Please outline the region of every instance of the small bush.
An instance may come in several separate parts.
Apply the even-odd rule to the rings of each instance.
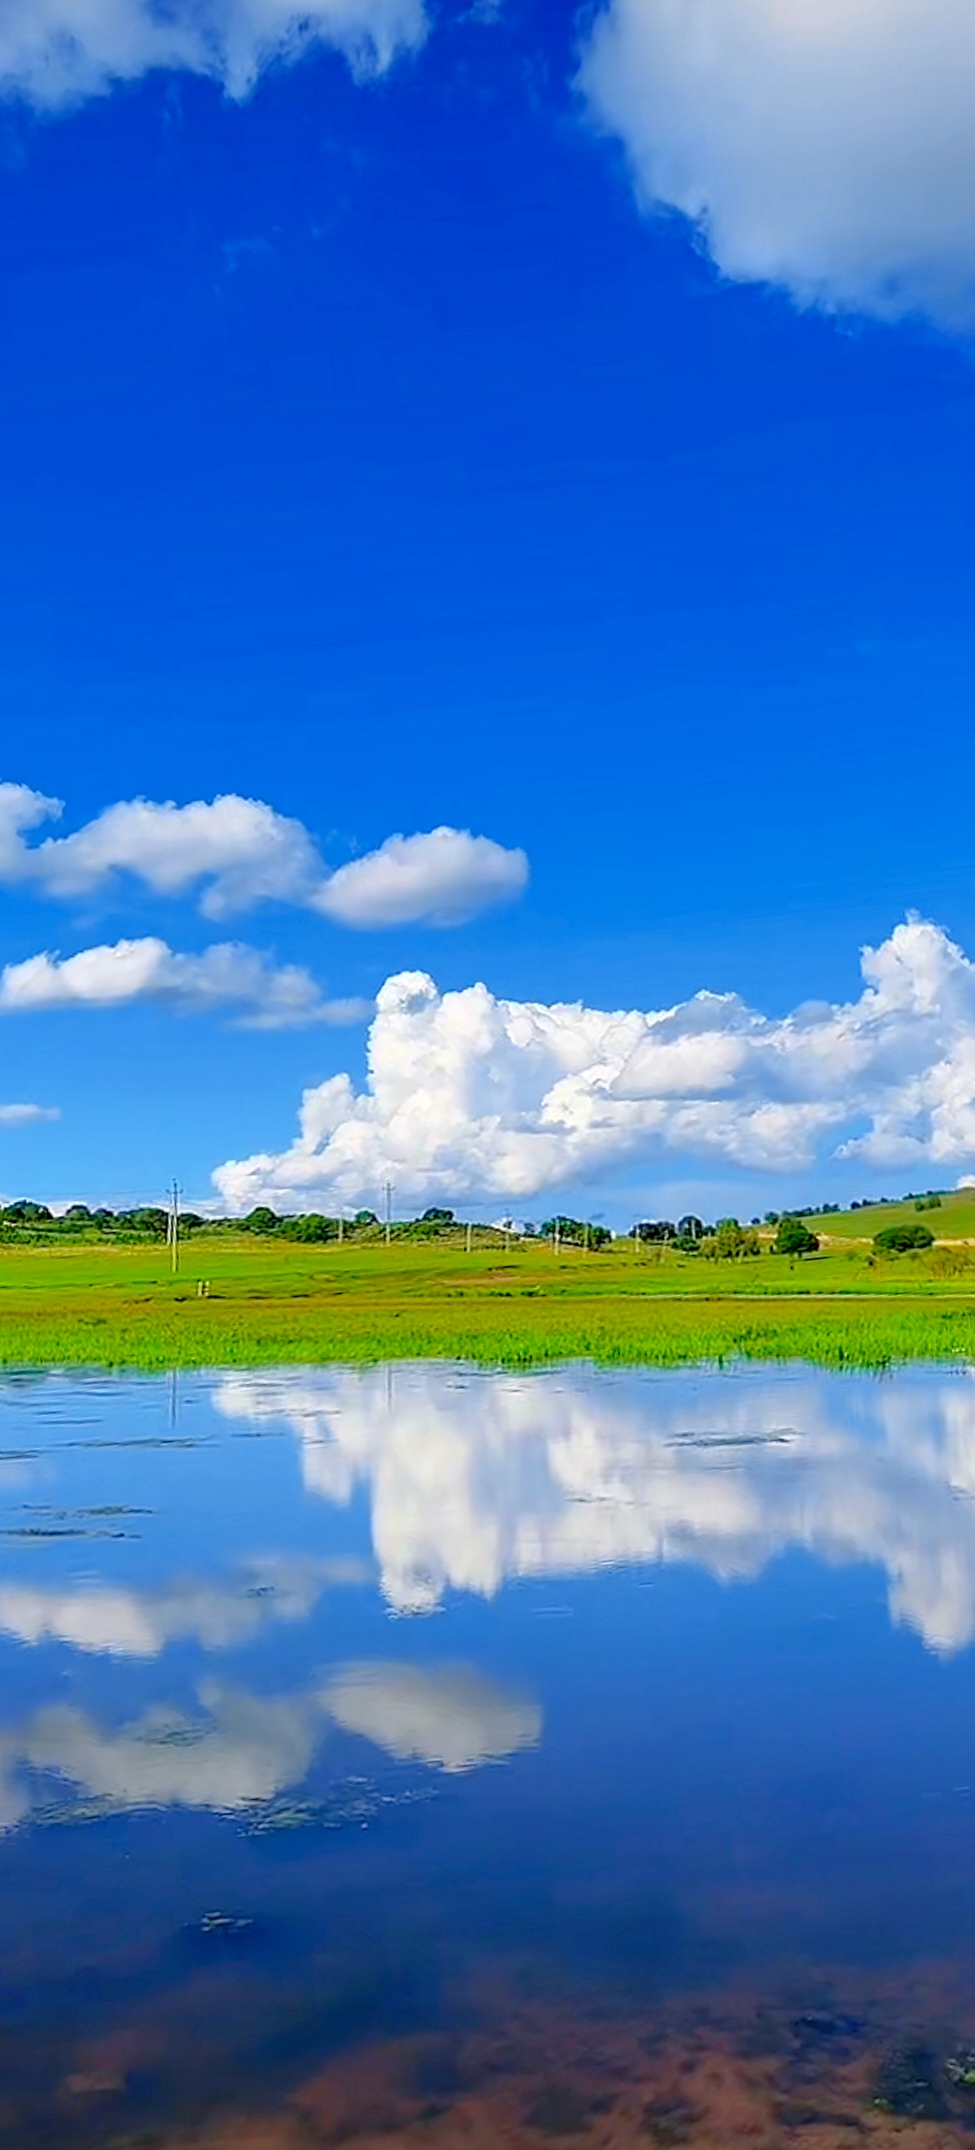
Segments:
[[[905,1223],[884,1228],[874,1235],[872,1244],[877,1251],[885,1254],[927,1250],[934,1245],[934,1235],[926,1225]]]

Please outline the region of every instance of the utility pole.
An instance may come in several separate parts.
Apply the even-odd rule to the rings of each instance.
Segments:
[[[387,1247],[391,1241],[392,1205],[392,1196],[393,1190],[391,1181],[387,1179],[384,1184],[385,1208],[385,1240]]]
[[[340,1245],[343,1243],[344,1233],[344,1216],[340,1213],[338,1221],[338,1241]]]
[[[171,1185],[167,1224],[167,1244],[170,1250],[171,1273],[177,1275],[179,1267],[179,1190],[175,1177]]]
[[[470,1254],[472,1247],[472,1225],[469,1220],[466,1227],[466,1243],[465,1250],[467,1254]]]

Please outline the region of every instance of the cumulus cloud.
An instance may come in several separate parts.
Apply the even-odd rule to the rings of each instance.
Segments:
[[[747,1580],[788,1549],[800,1548],[831,1564],[873,1563],[886,1574],[891,1616],[916,1630],[932,1650],[950,1654],[975,1639],[975,1380],[970,1371],[903,1370],[897,1382],[749,1367],[730,1384],[719,1372],[685,1371],[662,1383],[639,1372],[618,1373],[611,1383],[577,1368],[554,1375],[468,1374],[430,1364],[397,1368],[391,1390],[384,1369],[237,1373],[223,1377],[214,1401],[225,1418],[288,1426],[299,1444],[307,1489],[338,1506],[366,1491],[375,1553],[385,1595],[398,1613],[429,1613],[449,1589],[493,1597],[510,1577],[577,1575],[620,1563],[693,1563],[726,1582]],[[409,1739],[413,1692],[407,1680],[381,1732],[379,1703],[372,1721],[375,1737]],[[365,1725],[371,1697],[357,1693],[350,1706]]]
[[[0,785],[0,876],[9,883],[30,887],[45,895],[67,899],[96,894],[121,874],[133,876],[159,895],[177,896],[204,884],[200,909],[214,919],[268,900],[304,902],[323,870],[314,843],[300,822],[280,815],[263,802],[228,795],[183,806],[140,800],[118,802],[70,835],[47,838],[33,847],[24,841],[25,832],[63,813],[63,804],[17,784]]]
[[[0,881],[65,901],[110,890],[124,874],[167,898],[200,891],[200,911],[215,920],[272,901],[305,907],[349,927],[368,929],[420,922],[452,926],[523,891],[529,869],[523,851],[506,849],[487,837],[447,827],[409,836],[393,835],[379,849],[329,873],[307,828],[264,803],[230,794],[184,806],[140,800],[117,802],[74,833],[32,844],[24,840],[31,831],[63,813],[62,803],[19,784],[0,784]]]
[[[43,1121],[57,1120],[60,1116],[59,1108],[42,1106],[36,1103],[26,1102],[12,1102],[0,1105],[0,1126],[17,1126]]]
[[[604,1012],[573,1004],[521,1003],[498,999],[482,984],[442,995],[424,973],[400,973],[382,986],[369,1038],[367,1087],[358,1093],[346,1074],[304,1092],[296,1142],[282,1154],[262,1153],[218,1166],[213,1181],[232,1212],[266,1201],[288,1208],[312,1195],[363,1196],[391,1178],[405,1198],[492,1197],[519,1200],[661,1155],[694,1155],[744,1167],[791,1170],[809,1164],[823,1144],[878,1165],[944,1165],[975,1158],[975,967],[939,927],[912,917],[862,958],[863,991],[853,1003],[804,1005],[783,1018],[766,1018],[732,994],[703,993],[669,1010]]]
[[[340,1024],[360,1021],[371,1012],[371,1004],[360,1000],[325,1000],[309,971],[297,965],[275,966],[263,953],[240,943],[214,944],[198,955],[175,952],[159,938],[153,936],[89,948],[67,958],[45,951],[0,971],[0,1014],[23,1014],[70,1008],[115,1008],[142,1002],[165,1003],[185,1013],[238,1009],[238,1022],[249,1028],[286,1028],[321,1022]],[[9,1108],[35,1118],[40,1108]]]
[[[640,198],[647,207],[677,210],[694,222],[725,275],[784,284],[801,302],[865,311],[892,319],[919,308],[947,324],[970,323],[975,311],[975,17],[968,0],[610,0],[589,31],[579,79],[595,118],[625,144]]]
[[[464,1664],[431,1670],[398,1663],[376,1662],[347,1666],[327,1683],[322,1700],[336,1723],[386,1749],[396,1760],[422,1760],[458,1774],[539,1744],[543,1717],[537,1701],[511,1692]]]
[[[359,928],[375,928],[423,920],[438,925],[458,924],[484,909],[510,900],[525,890],[529,865],[522,850],[507,850],[492,840],[445,826],[426,834],[390,837],[379,849],[338,869],[323,887],[317,907],[340,923]]]
[[[428,28],[422,0],[312,0],[311,6],[295,6],[295,0],[178,0],[163,10],[144,0],[9,0],[0,23],[0,90],[43,110],[58,110],[159,69],[184,71],[213,78],[234,98],[246,97],[264,69],[274,62],[292,62],[317,43],[342,51],[359,79],[382,73],[399,53],[419,47]]]

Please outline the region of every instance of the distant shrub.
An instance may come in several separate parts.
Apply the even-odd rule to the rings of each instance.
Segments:
[[[914,1201],[914,1208],[916,1212],[920,1212],[938,1209],[942,1207],[941,1195],[933,1193],[928,1195],[916,1197]]]
[[[736,1218],[719,1219],[715,1229],[713,1244],[716,1257],[722,1259],[733,1259],[760,1254],[760,1240],[754,1229],[744,1229]]]
[[[448,1226],[454,1224],[454,1210],[434,1206],[428,1208],[423,1212],[419,1222],[426,1224]]]
[[[278,1236],[301,1243],[321,1243],[336,1237],[338,1229],[337,1221],[317,1213],[284,1218],[278,1228]]]
[[[925,1250],[934,1245],[934,1235],[926,1225],[905,1223],[884,1228],[874,1235],[872,1244],[878,1252],[886,1254]]]

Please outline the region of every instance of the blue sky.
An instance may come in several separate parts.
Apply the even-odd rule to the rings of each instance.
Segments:
[[[954,81],[975,83],[954,0],[936,0],[930,80],[914,52],[915,0],[892,3],[883,50],[907,69],[916,111],[890,95],[876,122],[836,90],[870,54],[871,25],[821,82],[810,57],[756,48],[754,0],[732,0],[750,67],[747,159],[721,101],[686,71],[664,0],[614,0],[596,21],[550,5],[420,11],[358,0],[358,20],[401,47],[372,74],[329,47],[335,12],[321,6],[322,40],[296,54],[267,30],[252,68],[196,55],[200,10],[182,0],[183,65],[156,65],[142,0],[125,0],[134,34],[125,67],[95,26],[61,65],[39,38],[0,48],[0,377],[7,416],[0,522],[3,779],[65,803],[61,818],[28,826],[21,847],[81,830],[119,802],[260,801],[310,833],[322,871],[259,903],[254,875],[212,914],[213,864],[144,873],[102,833],[72,872],[15,858],[0,875],[0,1105],[36,1104],[59,1118],[0,1117],[0,1192],[117,1201],[155,1197],[173,1172],[198,1200],[226,1160],[271,1159],[222,1191],[302,1207],[358,1206],[390,1174],[402,1209],[441,1195],[484,1215],[578,1205],[616,1220],[692,1204],[707,1211],[953,1181],[975,1167],[975,935],[966,798],[973,679],[975,159],[944,169]],[[451,924],[417,894],[387,924],[346,923],[320,891],[330,869],[444,825],[500,846],[496,880],[459,852]],[[180,958],[230,940],[265,953],[264,983],[229,990],[154,955],[121,987],[118,955],[69,976],[19,965],[154,938]],[[448,996],[484,982],[483,1006],[399,994],[372,1046],[388,1090],[365,1089],[369,1007],[386,979],[426,972]],[[272,1028],[267,966],[301,966],[306,1020]],[[587,1022],[499,1016],[503,1001],[632,1013],[626,1034]],[[300,1095],[347,1071],[353,1090],[323,1092],[298,1165],[291,1154]],[[809,226],[821,166],[849,191]],[[879,985],[860,978],[861,946],[893,949]],[[908,179],[892,201],[885,158],[892,146]],[[637,1017],[692,1004],[644,1037]],[[223,0],[218,27],[230,52],[237,0]],[[889,942],[909,911],[951,937],[916,928]]]

